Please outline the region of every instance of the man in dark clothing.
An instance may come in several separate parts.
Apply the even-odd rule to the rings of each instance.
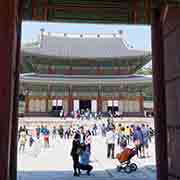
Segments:
[[[36,129],[36,131],[37,139],[41,138],[40,137],[41,128],[38,126]]]
[[[80,174],[80,170],[79,159],[79,155],[81,150],[80,141],[80,137],[79,133],[76,133],[74,137],[74,139],[72,145],[71,154],[73,161],[74,176],[79,176]],[[77,171],[78,169],[78,173]]]
[[[62,126],[60,126],[58,130],[58,133],[61,139],[62,139],[64,134],[64,130]]]

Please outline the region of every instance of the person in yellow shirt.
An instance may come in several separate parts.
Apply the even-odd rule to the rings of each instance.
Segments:
[[[21,149],[24,153],[26,143],[27,141],[27,137],[25,136],[27,136],[25,131],[23,131],[20,133],[20,137],[19,141],[20,143],[19,148],[19,152],[21,152]]]
[[[118,146],[120,144],[121,136],[122,130],[121,132],[122,125],[120,124],[119,123],[117,128],[118,136]]]
[[[127,138],[127,142],[129,145],[130,141],[131,130],[129,126],[128,125],[125,129],[125,134]]]

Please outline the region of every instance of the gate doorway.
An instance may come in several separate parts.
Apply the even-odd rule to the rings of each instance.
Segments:
[[[176,44],[177,37],[179,37],[178,30],[177,21],[179,14],[179,1],[162,1],[153,1],[155,3],[152,7],[147,4],[136,4],[143,1],[128,1],[127,7],[129,7],[131,2],[131,8],[124,8],[124,4],[121,6],[115,4],[113,8],[118,8],[118,11],[111,10],[110,12],[115,13],[107,16],[107,22],[115,23],[117,18],[118,21],[122,23],[132,23],[136,24],[144,22],[150,24],[152,12],[153,12],[153,50],[154,59],[153,61],[155,80],[154,88],[155,94],[155,106],[156,111],[155,115],[156,121],[156,125],[158,129],[156,135],[157,139],[156,146],[157,146],[158,178],[164,180],[171,178],[179,178],[179,173],[177,170],[178,160],[177,156],[173,156],[171,151],[178,151],[178,142],[176,145],[176,139],[178,139],[178,125],[177,121],[178,117],[177,111],[173,113],[176,108],[172,108],[172,99],[174,100],[173,105],[177,108],[176,106],[179,100],[174,92],[177,92],[178,80],[179,79],[175,63],[169,64],[173,66],[166,77],[170,77],[165,81],[164,64],[168,65],[163,56],[166,56],[167,60],[173,57],[169,58],[171,44]],[[1,57],[7,61],[1,61],[1,83],[2,85],[0,98],[1,96],[2,107],[0,113],[2,117],[2,126],[0,138],[1,145],[0,152],[2,156],[0,163],[1,171],[0,178],[3,180],[11,178],[11,179],[15,179],[16,163],[17,128],[17,107],[18,71],[20,50],[21,20],[22,3],[17,9],[18,1],[7,0],[1,2],[1,12],[0,10],[1,18],[1,37],[3,46],[0,47]],[[30,15],[26,14],[24,19],[46,20],[56,20],[57,22],[58,15],[52,19],[51,15],[56,13],[48,13],[48,10],[59,13],[58,6],[49,7],[46,3],[41,5],[43,6],[38,8],[36,2],[32,5],[29,0],[27,6],[23,7],[25,12],[28,8]],[[170,152],[170,160],[173,164],[170,163],[170,172],[174,172],[168,174],[167,147],[167,129],[170,137],[173,143],[172,145],[168,143],[168,146],[173,147]],[[174,122],[169,122],[169,126],[167,128],[166,105],[166,101],[168,104],[168,121],[172,121],[171,117],[175,117]],[[87,12],[85,10],[88,6],[78,8],[71,5],[80,15],[79,9],[83,9],[83,12]],[[105,9],[101,8],[101,4],[98,4],[97,12],[101,12],[106,13]],[[176,55],[175,60],[178,56],[178,49],[174,46],[172,55]],[[165,93],[165,86],[171,87],[170,92],[168,91],[166,100]],[[171,38],[168,42],[163,38],[175,37],[171,35],[176,31],[177,34],[175,38]],[[101,22],[102,19],[106,19],[99,15],[93,18],[100,18],[95,20]],[[69,11],[68,6],[64,6],[65,11],[69,16]],[[96,10],[92,5],[89,9],[90,12]],[[163,51],[165,42],[166,44],[165,48],[167,51],[165,55]],[[174,83],[173,89],[168,83]],[[71,16],[69,19],[77,18],[77,16]],[[83,20],[88,22],[88,16]],[[174,73],[176,76],[170,76],[170,73]],[[123,13],[126,9],[130,11],[124,13]],[[144,1],[150,3],[152,3],[152,1]],[[123,19],[118,19],[119,15]],[[12,72],[14,69],[14,78]],[[168,21],[166,17],[170,17]],[[142,14],[143,18],[139,17]],[[167,32],[163,32],[164,29]]]
[[[79,107],[80,105],[80,112],[82,110],[86,111],[88,109],[90,112],[91,110],[91,100],[80,100]]]

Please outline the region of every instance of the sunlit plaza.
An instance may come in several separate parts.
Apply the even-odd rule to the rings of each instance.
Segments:
[[[71,126],[77,128],[83,125],[87,129],[91,130],[94,124],[98,125],[97,126],[97,136],[92,136],[92,148],[90,158],[90,163],[93,167],[93,169],[90,176],[87,176],[85,172],[82,171],[81,177],[74,177],[77,179],[114,179],[131,180],[136,179],[141,180],[154,180],[156,176],[155,159],[155,146],[154,137],[152,137],[152,141],[149,145],[149,157],[143,158],[138,158],[134,156],[131,161],[136,163],[138,167],[137,171],[129,173],[129,174],[123,171],[118,172],[116,168],[119,162],[115,159],[108,159],[106,153],[107,155],[107,150],[106,137],[101,136],[101,127],[102,123],[106,123],[108,118],[103,118],[100,120],[80,120],[68,118],[66,120],[59,118],[39,118],[37,117],[25,118],[19,118],[19,126],[24,126],[25,124],[30,134],[33,134],[33,130],[38,126],[44,125],[48,127],[50,131],[50,135],[49,139],[50,147],[45,148],[43,143],[43,139],[41,138],[33,143],[32,147],[29,147],[29,144],[27,140],[25,149],[23,152],[18,151],[18,180],[37,180],[41,179],[46,180],[52,180],[65,179],[69,180],[73,178],[73,174],[72,157],[71,158],[70,153],[72,146],[72,141],[73,137],[69,139],[61,138],[57,135],[56,137],[52,137],[52,129],[55,125],[58,129],[59,125],[61,125],[66,129]],[[154,129],[154,122],[152,118],[114,118],[113,121],[117,126],[120,122],[124,126],[132,125],[132,124],[141,126],[141,124],[147,124]],[[121,149],[116,140],[115,150],[115,154],[121,151]],[[134,147],[133,141],[130,141],[129,147]]]

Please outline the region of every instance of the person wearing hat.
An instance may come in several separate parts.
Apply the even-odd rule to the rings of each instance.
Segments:
[[[74,176],[79,176],[80,174],[80,169],[79,160],[79,156],[81,151],[80,140],[80,134],[78,133],[76,133],[73,140],[72,145],[71,154],[73,161]],[[77,171],[78,169],[78,173]]]

